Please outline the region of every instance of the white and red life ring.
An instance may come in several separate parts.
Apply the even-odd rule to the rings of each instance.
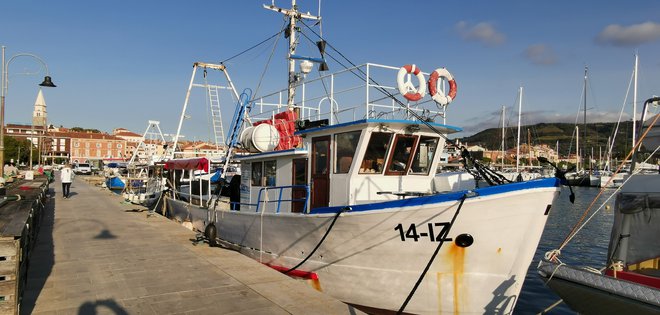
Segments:
[[[452,75],[444,68],[438,68],[431,74],[428,82],[429,88],[429,92],[433,100],[438,104],[443,106],[447,105],[452,102],[455,98],[457,93],[457,85]],[[444,78],[448,81],[449,87],[449,91],[446,95],[440,90],[437,88],[438,78]]]
[[[398,90],[405,98],[411,101],[417,101],[421,99],[425,96],[426,92],[425,79],[420,69],[414,65],[406,65],[400,68],[397,77]],[[410,80],[404,82],[404,78],[408,74],[412,74],[416,76],[419,81],[419,87],[415,87]]]

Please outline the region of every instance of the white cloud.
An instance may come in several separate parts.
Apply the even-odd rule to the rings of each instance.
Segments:
[[[660,39],[660,24],[648,21],[644,23],[633,25],[626,27],[616,24],[611,24],[604,28],[596,38],[596,42],[605,45],[609,45],[622,47],[629,46],[635,46]]]
[[[536,44],[528,47],[523,53],[524,56],[534,64],[543,65],[551,65],[557,63],[557,57],[555,53],[552,48],[543,44]]]
[[[456,24],[456,28],[461,37],[466,40],[476,41],[488,46],[492,46],[499,45],[505,42],[506,37],[503,33],[498,32],[492,24],[486,22],[482,22],[471,26],[468,22],[462,21]]]

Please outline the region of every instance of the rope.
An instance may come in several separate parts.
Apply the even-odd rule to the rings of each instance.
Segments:
[[[273,56],[278,43],[280,37],[277,37],[271,51],[271,55],[269,57],[267,61],[256,88],[255,87],[254,93],[255,97],[257,95],[262,83]],[[285,24],[280,32],[281,33],[286,28]]]
[[[426,274],[430,268],[431,265],[445,241],[447,236],[457,217],[464,203],[467,198],[467,194],[464,194],[461,198],[459,204],[455,213],[448,227],[440,237],[439,239],[439,243],[430,259],[422,272],[419,277],[413,288],[400,308],[396,314],[402,314],[405,308],[413,296],[415,292],[421,283]]]
[[[324,241],[329,234],[329,233],[332,229],[340,214],[346,211],[350,211],[351,209],[350,207],[346,207],[338,211],[325,234],[321,239],[317,245],[315,247],[300,263],[284,272],[282,273],[286,274],[290,273],[290,272],[295,270],[302,265],[311,257]]]
[[[220,62],[220,63],[224,63],[229,61],[253,49],[259,46],[273,38],[279,35],[283,32],[284,32],[286,28],[283,28],[283,29],[264,40],[230,57]]]
[[[441,137],[446,141],[449,141],[448,137],[443,134],[427,121],[422,117],[414,111],[410,111],[406,105],[401,101],[394,96],[393,94],[381,87],[381,85],[372,78],[369,78],[371,82],[376,85],[375,89],[389,97],[401,107],[407,111],[410,115],[414,117],[420,122],[426,125],[430,129]],[[360,69],[344,55],[328,42],[326,40],[326,45],[337,53],[361,73],[364,77],[358,75],[352,70],[349,71],[357,76],[357,77],[366,82],[366,73]],[[303,21],[299,21],[319,38],[324,39]],[[326,55],[330,56],[330,57],[341,65],[348,69],[348,68],[329,54],[328,54],[326,50]]]
[[[547,308],[542,311],[536,314],[538,315],[542,315],[546,314],[555,307],[562,303],[563,301],[563,299],[560,299],[558,300]]]
[[[587,215],[598,199],[603,193],[605,191],[605,187],[603,187],[584,212],[578,221],[571,230],[559,247],[560,250],[564,248],[567,244],[575,235],[583,225],[581,225],[585,219]],[[624,166],[625,165],[625,161],[629,159],[640,146],[643,140],[647,135],[660,117],[660,114],[657,114],[653,121],[636,143],[635,145],[628,154],[623,160],[618,167],[614,174],[610,179],[610,181],[613,180],[614,176],[619,173]],[[628,178],[629,180],[632,176]]]

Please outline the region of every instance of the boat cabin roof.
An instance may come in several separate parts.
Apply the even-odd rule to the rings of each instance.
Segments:
[[[349,129],[353,130],[363,128],[367,126],[372,126],[385,125],[394,128],[404,128],[410,126],[416,126],[418,131],[431,132],[439,132],[443,134],[450,134],[462,131],[462,129],[458,127],[447,125],[430,122],[425,122],[405,120],[379,119],[364,119],[360,120],[345,123],[341,123],[333,125],[329,125],[296,131],[295,135],[302,135],[318,133],[322,133],[326,134],[332,132],[345,131],[345,129]]]

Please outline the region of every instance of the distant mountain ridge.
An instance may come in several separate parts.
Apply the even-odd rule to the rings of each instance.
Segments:
[[[529,137],[529,142],[533,145],[545,144],[554,149],[559,140],[559,152],[561,156],[567,155],[570,147],[571,153],[575,154],[575,139],[574,135],[575,125],[568,123],[538,123],[540,124],[521,126],[521,144],[528,143],[528,133]],[[617,122],[605,122],[603,123],[587,123],[586,128],[587,135],[585,143],[583,125],[579,125],[579,144],[581,151],[584,147],[588,154],[590,154],[593,147],[594,157],[598,157],[599,147],[604,157],[608,149],[607,145],[608,137],[613,135]],[[491,150],[499,150],[501,146],[502,132],[501,128],[490,128],[467,137],[459,138],[461,142],[470,145],[478,145]],[[613,157],[624,158],[631,148],[632,121],[620,122],[613,150]],[[505,145],[506,149],[514,148],[516,144],[517,126],[505,128]]]

